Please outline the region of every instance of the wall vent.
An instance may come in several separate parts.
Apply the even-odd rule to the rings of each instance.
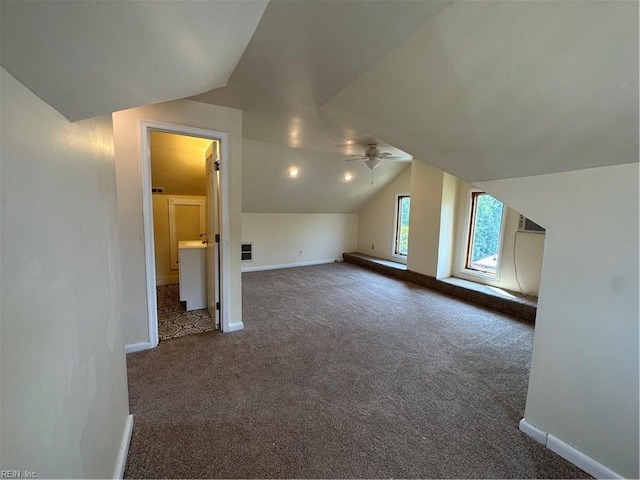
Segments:
[[[545,233],[546,231],[544,228],[532,221],[522,215],[520,215],[518,227],[518,232],[533,233]]]
[[[243,243],[241,246],[241,253],[242,257],[241,258],[243,262],[250,261],[252,261],[252,243]]]
[[[152,194],[157,193],[164,193],[164,187],[152,187]]]

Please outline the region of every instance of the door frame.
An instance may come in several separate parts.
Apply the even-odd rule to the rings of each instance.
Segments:
[[[143,220],[148,321],[149,342],[152,349],[159,344],[157,309],[155,254],[154,244],[151,169],[150,131],[157,131],[209,139],[220,142],[220,184],[221,194],[220,217],[221,226],[220,251],[220,301],[222,305],[230,305],[230,296],[229,215],[228,205],[229,183],[228,153],[229,149],[228,133],[223,132],[148,120],[140,120],[140,148],[142,175]],[[221,308],[220,329],[224,332],[229,330],[230,317],[228,308]]]

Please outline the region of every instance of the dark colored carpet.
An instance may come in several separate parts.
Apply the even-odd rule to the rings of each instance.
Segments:
[[[166,341],[153,350],[128,355],[130,403],[135,423],[126,472],[126,478],[581,478],[589,476],[518,431],[518,422],[523,416],[533,338],[533,326],[412,285],[345,263],[243,274],[244,331],[228,334],[209,332]]]

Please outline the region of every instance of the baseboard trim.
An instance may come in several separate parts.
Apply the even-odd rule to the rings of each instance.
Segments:
[[[546,446],[547,440],[547,434],[529,423],[523,418],[519,423],[519,429],[528,436],[538,443],[542,444],[542,445]]]
[[[132,353],[145,350],[151,349],[155,347],[156,346],[149,342],[143,342],[139,343],[131,344],[125,346],[125,353]]]
[[[269,265],[265,266],[249,267],[243,267],[241,270],[242,273],[251,272],[271,270],[289,268],[299,267],[333,263],[341,261],[341,259],[329,259],[295,263],[287,264]]]
[[[227,329],[223,333],[228,333],[241,330],[245,327],[244,326],[243,322],[234,322],[229,324]]]
[[[119,450],[113,477],[115,479],[123,479],[126,466],[127,459],[133,428],[133,416],[131,413],[127,418],[123,435]]]
[[[623,477],[585,454],[574,447],[553,436],[552,434],[548,434],[546,447],[571,462],[586,472],[598,479],[622,479]]]
[[[622,479],[623,477],[585,454],[579,450],[554,436],[539,429],[528,422],[523,418],[519,424],[519,429],[535,441],[543,445],[560,456],[591,475],[598,479]]]

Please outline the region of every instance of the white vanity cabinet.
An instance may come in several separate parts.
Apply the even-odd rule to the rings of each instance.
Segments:
[[[191,241],[178,241],[179,272],[179,282],[180,300],[186,302],[186,311],[207,308],[206,281],[206,249],[207,245],[198,240]]]

